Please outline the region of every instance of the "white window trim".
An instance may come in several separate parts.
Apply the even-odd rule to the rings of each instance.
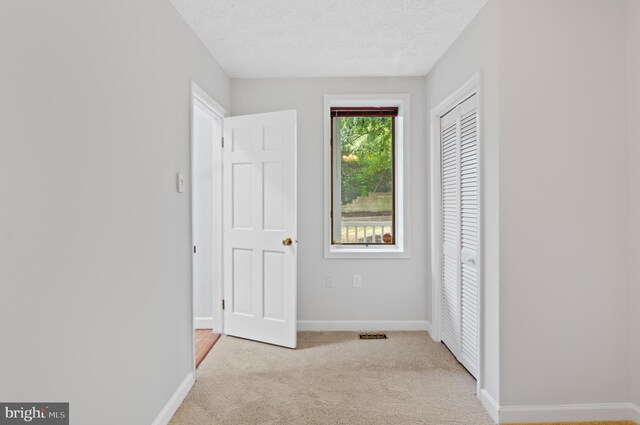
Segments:
[[[387,259],[410,258],[410,199],[410,96],[406,94],[326,94],[324,98],[324,241],[324,256],[328,259]],[[331,128],[330,107],[395,106],[399,108],[396,124],[395,151],[395,214],[396,232],[394,245],[353,245],[345,246],[331,244],[331,167],[332,163],[331,152]]]

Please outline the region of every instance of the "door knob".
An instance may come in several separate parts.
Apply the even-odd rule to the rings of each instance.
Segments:
[[[283,240],[282,243],[285,246],[291,246],[292,244],[292,240],[291,238],[287,238]]]

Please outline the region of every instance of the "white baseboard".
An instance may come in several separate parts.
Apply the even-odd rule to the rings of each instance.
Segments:
[[[491,418],[495,423],[499,423],[499,405],[496,401],[485,389],[481,389],[480,394],[480,400],[482,405],[485,409]]]
[[[499,406],[499,423],[520,423],[535,422],[539,423],[552,422],[571,422],[594,421],[618,421],[631,420],[635,412],[634,409],[635,405],[628,403],[604,403],[600,404],[580,404],[558,405],[536,406]]]
[[[480,390],[480,399],[481,403],[493,421],[500,424],[519,423],[547,423],[570,422],[605,421],[621,421],[630,420],[640,424],[640,407],[632,403],[611,403],[555,405],[521,406],[500,406],[497,402],[484,388]]]
[[[213,329],[214,327],[214,322],[213,317],[195,317],[194,320],[194,329]]]
[[[367,332],[376,331],[428,331],[430,325],[426,320],[406,321],[401,320],[395,321],[379,321],[375,320],[351,321],[329,320],[300,320],[297,322],[299,331],[363,331]]]
[[[167,425],[186,396],[195,382],[195,377],[193,372],[189,372],[189,373],[171,397],[155,419],[152,425]]]
[[[636,404],[631,404],[632,415],[631,416],[631,420],[637,423],[638,424],[640,424],[640,406]]]

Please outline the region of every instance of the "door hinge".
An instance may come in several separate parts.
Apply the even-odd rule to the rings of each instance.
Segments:
[[[223,298],[222,303],[222,309],[225,310],[225,301]]]
[[[194,245],[193,248],[193,253],[196,254],[197,248],[196,250],[196,245]]]
[[[224,148],[224,137],[222,137],[222,148]]]

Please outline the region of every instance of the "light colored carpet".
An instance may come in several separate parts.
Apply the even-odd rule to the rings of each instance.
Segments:
[[[418,424],[439,425],[459,424],[470,425],[488,425],[493,424],[475,396],[475,381],[442,344],[434,343],[426,332],[389,332],[389,340],[359,340],[355,332],[300,332],[296,351],[236,338],[223,336],[199,367],[197,381],[169,425],[202,425],[305,424],[404,425]]]

